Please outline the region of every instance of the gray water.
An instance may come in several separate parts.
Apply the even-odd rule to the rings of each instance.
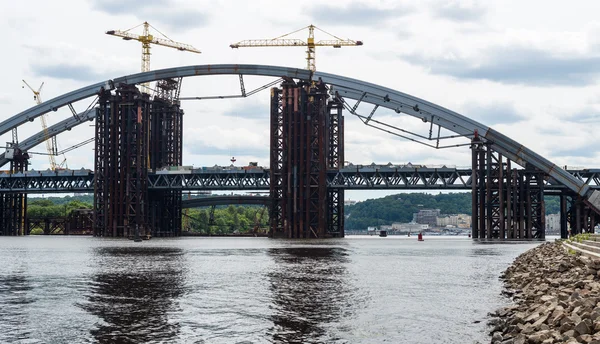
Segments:
[[[317,241],[289,241],[260,238],[198,238],[154,239],[140,243],[124,240],[110,240],[86,237],[33,237],[0,238],[0,343],[436,343],[489,343],[486,324],[487,313],[509,302],[500,295],[502,285],[497,276],[520,254],[538,244],[480,244],[466,238],[425,237],[424,243],[412,238],[349,237],[345,239]]]

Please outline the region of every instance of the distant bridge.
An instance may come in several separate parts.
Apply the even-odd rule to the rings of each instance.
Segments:
[[[235,195],[227,195],[223,196],[211,196],[186,200],[182,200],[182,208],[191,208],[212,206],[225,205],[261,205],[266,206],[270,205],[271,201],[268,196]]]

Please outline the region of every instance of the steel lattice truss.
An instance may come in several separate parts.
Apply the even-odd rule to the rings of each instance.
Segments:
[[[471,169],[441,168],[366,168],[345,168],[338,171],[327,171],[327,178],[328,187],[350,190],[385,189],[427,190],[471,190]],[[254,190],[268,190],[270,183],[270,171],[266,169],[225,171],[197,171],[187,174],[148,174],[148,185],[150,189],[211,190],[215,191]],[[94,173],[90,171],[86,172],[74,171],[62,172],[35,172],[0,175],[0,193],[12,192],[45,193],[94,192]],[[578,170],[569,172],[577,178],[587,183],[595,189],[600,189],[600,170]],[[550,180],[546,180],[545,190],[563,190],[564,186],[554,183]]]
[[[269,170],[261,170],[254,172],[239,170],[240,171],[206,172],[202,172],[186,174],[159,174],[149,175],[148,185],[150,189],[171,189],[194,190],[268,190],[270,185],[269,180]]]

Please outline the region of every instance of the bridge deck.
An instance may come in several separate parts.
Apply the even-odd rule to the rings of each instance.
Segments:
[[[425,168],[354,167],[327,172],[327,181],[328,187],[352,190],[384,189],[395,190],[471,190],[471,169],[445,168]],[[255,169],[253,170],[243,170],[191,171],[168,174],[150,173],[148,177],[148,185],[150,189],[167,189],[219,191],[252,190],[269,190],[270,180],[270,173],[268,169]],[[44,172],[32,171],[26,173],[8,174],[0,174],[0,193],[20,192],[29,193],[49,193],[94,192],[94,172],[87,170],[73,170],[56,172],[48,171]],[[595,189],[600,189],[600,169],[568,171],[570,174]],[[546,182],[545,191],[562,190],[566,187],[549,178]]]

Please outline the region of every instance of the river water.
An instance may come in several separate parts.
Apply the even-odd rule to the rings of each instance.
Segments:
[[[425,237],[425,242],[417,242],[416,237],[350,237],[338,240],[304,241],[271,240],[266,238],[196,238],[154,239],[140,243],[124,240],[111,240],[87,237],[5,237],[0,239],[0,343],[489,343],[486,324],[487,313],[509,302],[500,295],[502,285],[497,276],[520,254],[538,244],[481,244],[464,237]]]

